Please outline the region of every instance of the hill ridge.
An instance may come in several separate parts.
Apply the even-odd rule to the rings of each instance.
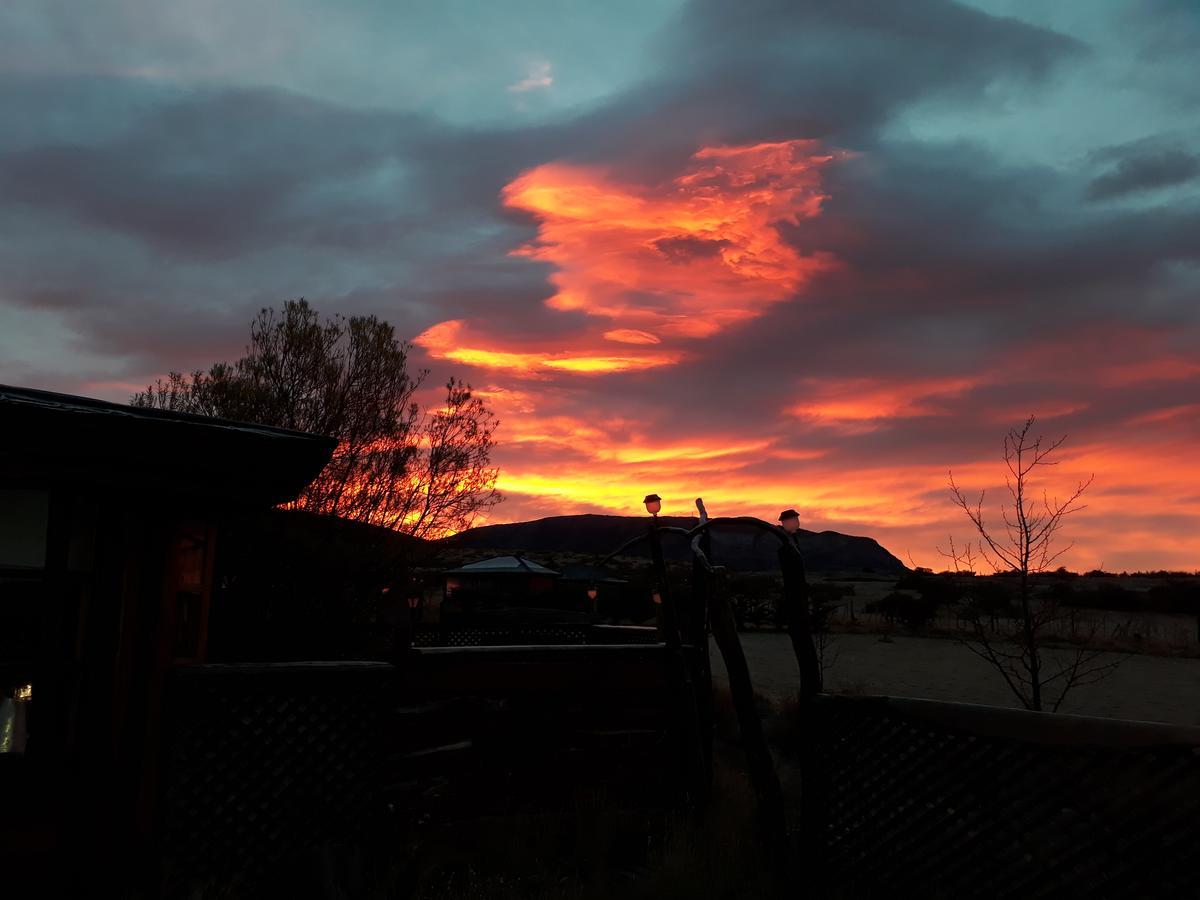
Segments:
[[[533,553],[568,552],[603,554],[610,552],[645,529],[648,521],[645,516],[624,516],[600,513],[551,516],[520,522],[483,525],[443,539],[439,543],[449,547],[498,551],[521,551]],[[848,571],[901,572],[906,570],[904,564],[872,538],[827,530],[816,532],[801,528],[798,541],[809,571]],[[769,570],[776,568],[776,546],[770,536],[750,527],[728,526],[713,534],[714,561],[740,571]],[[660,525],[690,528],[700,520],[694,516],[659,516]],[[677,537],[668,535],[663,546],[673,556],[686,555],[687,549]],[[634,550],[630,555],[646,555],[644,550]]]

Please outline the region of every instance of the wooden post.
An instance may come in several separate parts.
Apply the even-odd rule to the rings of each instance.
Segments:
[[[747,768],[757,798],[760,829],[776,878],[782,881],[785,877],[787,861],[787,830],[783,794],[756,708],[750,674],[738,635],[732,610],[724,591],[713,584],[709,596],[709,614],[713,635],[724,660],[732,701],[738,721]]]
[[[661,617],[664,642],[669,646],[677,647],[681,644],[678,613],[670,593],[667,574],[658,525],[657,516],[652,516],[648,533],[654,571],[661,603]]]
[[[820,665],[813,642],[811,613],[809,607],[808,588],[802,558],[794,544],[780,546],[778,555],[784,583],[783,601],[786,626],[800,672],[801,679],[800,694],[802,700],[807,700],[821,692],[823,686]]]
[[[685,656],[681,641],[677,611],[670,592],[656,515],[649,524],[649,539],[661,602],[661,628],[668,653],[668,675],[679,714],[677,721],[682,765],[685,777],[685,792],[688,803],[702,806],[707,800],[707,789],[710,783],[708,761],[702,745],[697,698],[688,662]]]
[[[789,536],[788,544],[779,547],[779,559],[784,582],[784,603],[787,628],[801,676],[798,724],[802,732],[810,732],[814,728],[816,707],[813,700],[823,689],[823,676],[813,640],[809,593],[801,554]],[[810,878],[821,884],[824,878],[825,804],[826,789],[824,769],[818,756],[812,739],[806,733],[801,739],[799,752],[802,776],[800,856],[799,863]]]
[[[713,588],[711,570],[711,541],[706,531],[700,538],[698,546],[704,558],[693,552],[692,579],[692,600],[686,623],[685,642],[691,645],[691,659],[693,663],[693,680],[696,692],[701,747],[704,755],[706,780],[711,786],[713,728],[714,724],[713,693],[708,634],[709,607]],[[696,503],[701,523],[708,519],[702,499],[697,498]]]

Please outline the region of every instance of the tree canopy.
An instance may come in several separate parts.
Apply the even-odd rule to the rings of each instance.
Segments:
[[[232,363],[222,362],[187,375],[175,371],[130,398],[134,406],[162,408],[328,435],[339,441],[331,462],[291,506],[306,510],[384,526],[420,537],[435,537],[470,527],[480,514],[500,501],[491,454],[498,420],[468,384],[451,377],[441,406],[423,409],[417,398],[428,372],[408,370],[410,345],[396,337],[393,326],[373,316],[321,317],[304,299],[285,302],[281,310],[263,309],[252,322],[246,355]]]

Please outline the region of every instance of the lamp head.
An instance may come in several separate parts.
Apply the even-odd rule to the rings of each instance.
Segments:
[[[643,501],[648,512],[652,515],[657,515],[661,508],[661,498],[656,494],[650,494],[645,497]]]

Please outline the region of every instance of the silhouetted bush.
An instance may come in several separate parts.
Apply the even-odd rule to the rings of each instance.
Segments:
[[[893,591],[878,601],[868,603],[865,608],[866,612],[883,614],[891,621],[898,621],[907,627],[916,628],[924,627],[935,619],[938,609],[936,601],[921,595],[915,596],[909,593],[898,591]]]
[[[778,598],[781,587],[779,578],[771,574],[761,573],[729,574],[726,584],[736,622],[739,628],[749,625],[756,627],[782,624]]]
[[[971,584],[969,593],[965,597],[969,605],[982,614],[989,615],[1007,615],[1011,612],[1013,603],[1015,599],[1015,592],[1009,584],[988,580],[978,580]]]
[[[1077,607],[1114,611],[1144,611],[1145,594],[1124,588],[1117,584],[1104,584],[1092,589],[1074,592],[1065,600],[1065,605]]]
[[[274,510],[264,514],[250,515],[228,523],[218,542],[207,656],[213,661],[264,661],[368,658],[387,659],[394,630],[381,622],[380,612],[385,599],[403,604],[413,558],[425,553],[425,543],[387,529],[304,512]]]
[[[1146,604],[1149,609],[1155,612],[1200,615],[1200,584],[1194,581],[1188,582],[1169,581],[1165,584],[1154,585],[1147,591]]]

